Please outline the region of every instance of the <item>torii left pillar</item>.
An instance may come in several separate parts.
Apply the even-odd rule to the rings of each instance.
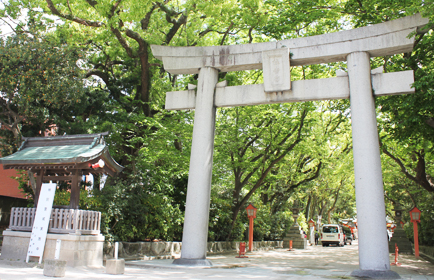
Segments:
[[[211,189],[212,170],[214,143],[216,109],[214,105],[214,97],[215,89],[218,79],[218,70],[210,67],[205,67],[200,69],[198,82],[193,132],[193,138],[191,152],[188,182],[186,203],[186,207],[182,241],[181,258],[174,261],[173,264],[198,266],[212,266],[212,262],[206,259],[209,215],[209,205]]]

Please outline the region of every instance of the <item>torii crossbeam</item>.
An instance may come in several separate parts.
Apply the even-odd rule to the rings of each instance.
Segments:
[[[415,38],[408,35],[418,31],[429,22],[418,14],[396,20],[351,30],[316,36],[264,43],[241,45],[201,47],[189,47],[151,46],[154,56],[162,60],[165,70],[173,74],[199,74],[197,90],[192,89],[178,92],[168,92],[166,96],[166,110],[195,109],[195,116],[187,193],[186,209],[182,245],[181,258],[174,261],[175,264],[196,265],[213,265],[206,258],[213,150],[214,146],[215,113],[216,107],[253,105],[260,104],[348,98],[351,104],[354,166],[357,212],[359,235],[359,260],[360,270],[353,271],[352,276],[370,277],[399,278],[398,274],[390,270],[389,254],[386,233],[385,209],[381,165],[374,96],[412,93],[413,71],[407,71],[392,73],[371,73],[370,57],[391,55],[412,51]],[[296,81],[291,82],[290,77],[289,66],[329,63],[339,61],[347,61],[348,74],[336,78]],[[217,83],[218,72],[247,70],[263,69],[264,84],[227,87],[224,83]]]

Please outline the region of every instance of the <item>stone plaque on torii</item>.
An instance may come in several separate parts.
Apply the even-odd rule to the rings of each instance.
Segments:
[[[166,93],[166,110],[195,109],[195,114],[182,245],[181,258],[174,261],[175,264],[196,265],[213,265],[206,258],[214,137],[216,107],[222,107],[334,99],[350,99],[351,108],[355,182],[359,237],[359,262],[360,270],[353,271],[352,276],[395,277],[399,275],[390,270],[389,254],[386,233],[385,209],[379,143],[374,100],[374,96],[413,93],[413,71],[405,71],[393,73],[371,73],[370,57],[391,55],[412,51],[415,37],[408,37],[412,32],[416,32],[427,24],[429,20],[417,15],[346,31],[315,36],[263,43],[227,46],[189,47],[151,46],[154,56],[163,61],[165,70],[172,74],[199,74],[197,89]],[[291,81],[289,67],[294,66],[328,63],[347,60],[348,73],[334,78]],[[218,72],[241,71],[241,70],[263,69],[264,84],[236,86],[226,86],[225,82],[218,83]]]

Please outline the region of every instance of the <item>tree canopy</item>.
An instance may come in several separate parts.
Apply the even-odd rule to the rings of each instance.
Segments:
[[[5,156],[19,147],[22,131],[21,126],[34,126],[36,131],[43,131],[51,125],[61,111],[80,104],[85,88],[82,72],[78,65],[81,56],[81,50],[72,48],[66,44],[51,41],[48,37],[41,38],[24,33],[19,33],[15,35],[0,39],[0,121],[7,130],[12,132],[14,140],[10,144],[8,149],[2,151]]]

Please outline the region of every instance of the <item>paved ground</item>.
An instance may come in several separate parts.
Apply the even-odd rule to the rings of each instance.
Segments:
[[[348,245],[342,248],[338,247],[330,247],[312,246],[305,250],[288,251],[284,249],[248,253],[249,258],[235,258],[234,254],[218,255],[212,255],[208,257],[215,265],[211,268],[183,267],[172,265],[172,260],[128,261],[123,275],[111,275],[106,273],[104,268],[67,268],[64,279],[190,279],[268,279],[355,279],[349,275],[358,268],[357,240],[352,245]],[[417,259],[413,256],[399,255],[400,267],[392,266],[392,270],[396,272],[404,279],[434,279],[434,265],[422,259]],[[53,279],[43,276],[43,269],[39,268],[34,264],[26,264],[22,262],[13,262],[2,260],[0,264],[0,280]],[[390,261],[394,262],[394,255],[390,255]]]

